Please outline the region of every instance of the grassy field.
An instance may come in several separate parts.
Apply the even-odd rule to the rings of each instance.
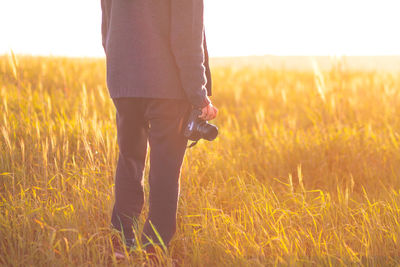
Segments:
[[[187,152],[182,173],[177,232],[167,253],[159,253],[164,265],[170,265],[175,258],[184,266],[257,266],[272,265],[333,266],[344,265],[384,266],[400,265],[400,73],[342,71],[339,67],[328,72],[310,71],[287,71],[280,69],[219,66],[214,68],[214,102],[221,112],[215,123],[220,127],[220,136],[215,142],[203,142]],[[115,124],[115,111],[105,86],[104,60],[20,57],[2,56],[0,63],[0,264],[4,266],[99,266],[143,264],[146,256],[138,250],[129,260],[117,262],[112,253],[109,223],[113,197],[113,178],[118,152]]]

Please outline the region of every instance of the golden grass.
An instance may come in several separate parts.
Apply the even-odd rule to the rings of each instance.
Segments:
[[[302,72],[255,68],[236,68],[219,66],[214,69],[214,102],[220,109],[220,115],[215,123],[220,127],[220,136],[215,142],[203,142],[187,153],[182,173],[177,232],[168,252],[159,256],[166,266],[171,264],[171,258],[177,259],[184,266],[211,266],[324,265],[331,266],[355,264],[369,266],[400,265],[400,73],[361,72],[333,70],[329,72]],[[109,222],[113,198],[113,176],[117,158],[115,111],[105,86],[104,60],[0,56],[0,264],[10,266],[105,266],[117,264],[111,249]],[[144,255],[139,252],[128,260],[118,263],[123,266],[144,263]]]

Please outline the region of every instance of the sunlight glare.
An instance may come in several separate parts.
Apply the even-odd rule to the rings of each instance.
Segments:
[[[346,0],[281,0],[277,1],[265,0],[205,0],[205,20],[208,43],[211,56],[263,55],[267,54],[278,55],[389,55],[400,54],[400,35],[396,32],[400,21],[398,14],[400,3],[394,0],[354,0],[350,1]],[[4,0],[0,5],[0,53],[7,53],[12,49],[17,53],[49,55],[88,56],[104,56],[100,32],[101,19],[100,0],[68,0],[40,0],[36,1],[24,0]]]

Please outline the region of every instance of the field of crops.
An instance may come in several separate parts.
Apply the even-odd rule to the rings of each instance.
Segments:
[[[187,152],[182,172],[177,232],[167,252],[159,251],[160,261],[167,266],[176,261],[183,266],[260,266],[271,265],[334,266],[351,264],[369,266],[400,265],[400,73],[344,71],[339,65],[328,72],[312,71],[287,71],[280,69],[223,66],[213,67],[214,91],[213,101],[221,111],[214,123],[220,127],[220,137],[213,142],[203,142]],[[115,110],[105,85],[105,65],[102,59],[72,59],[4,56],[0,58],[0,264],[6,266],[99,266],[144,264],[146,255],[138,249],[128,260],[117,262],[112,251],[109,223],[113,199],[113,178],[118,152],[115,123]]]

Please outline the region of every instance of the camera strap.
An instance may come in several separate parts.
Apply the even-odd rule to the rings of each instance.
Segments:
[[[195,146],[198,142],[198,140],[193,142],[188,146],[187,147],[187,148],[191,148]]]

